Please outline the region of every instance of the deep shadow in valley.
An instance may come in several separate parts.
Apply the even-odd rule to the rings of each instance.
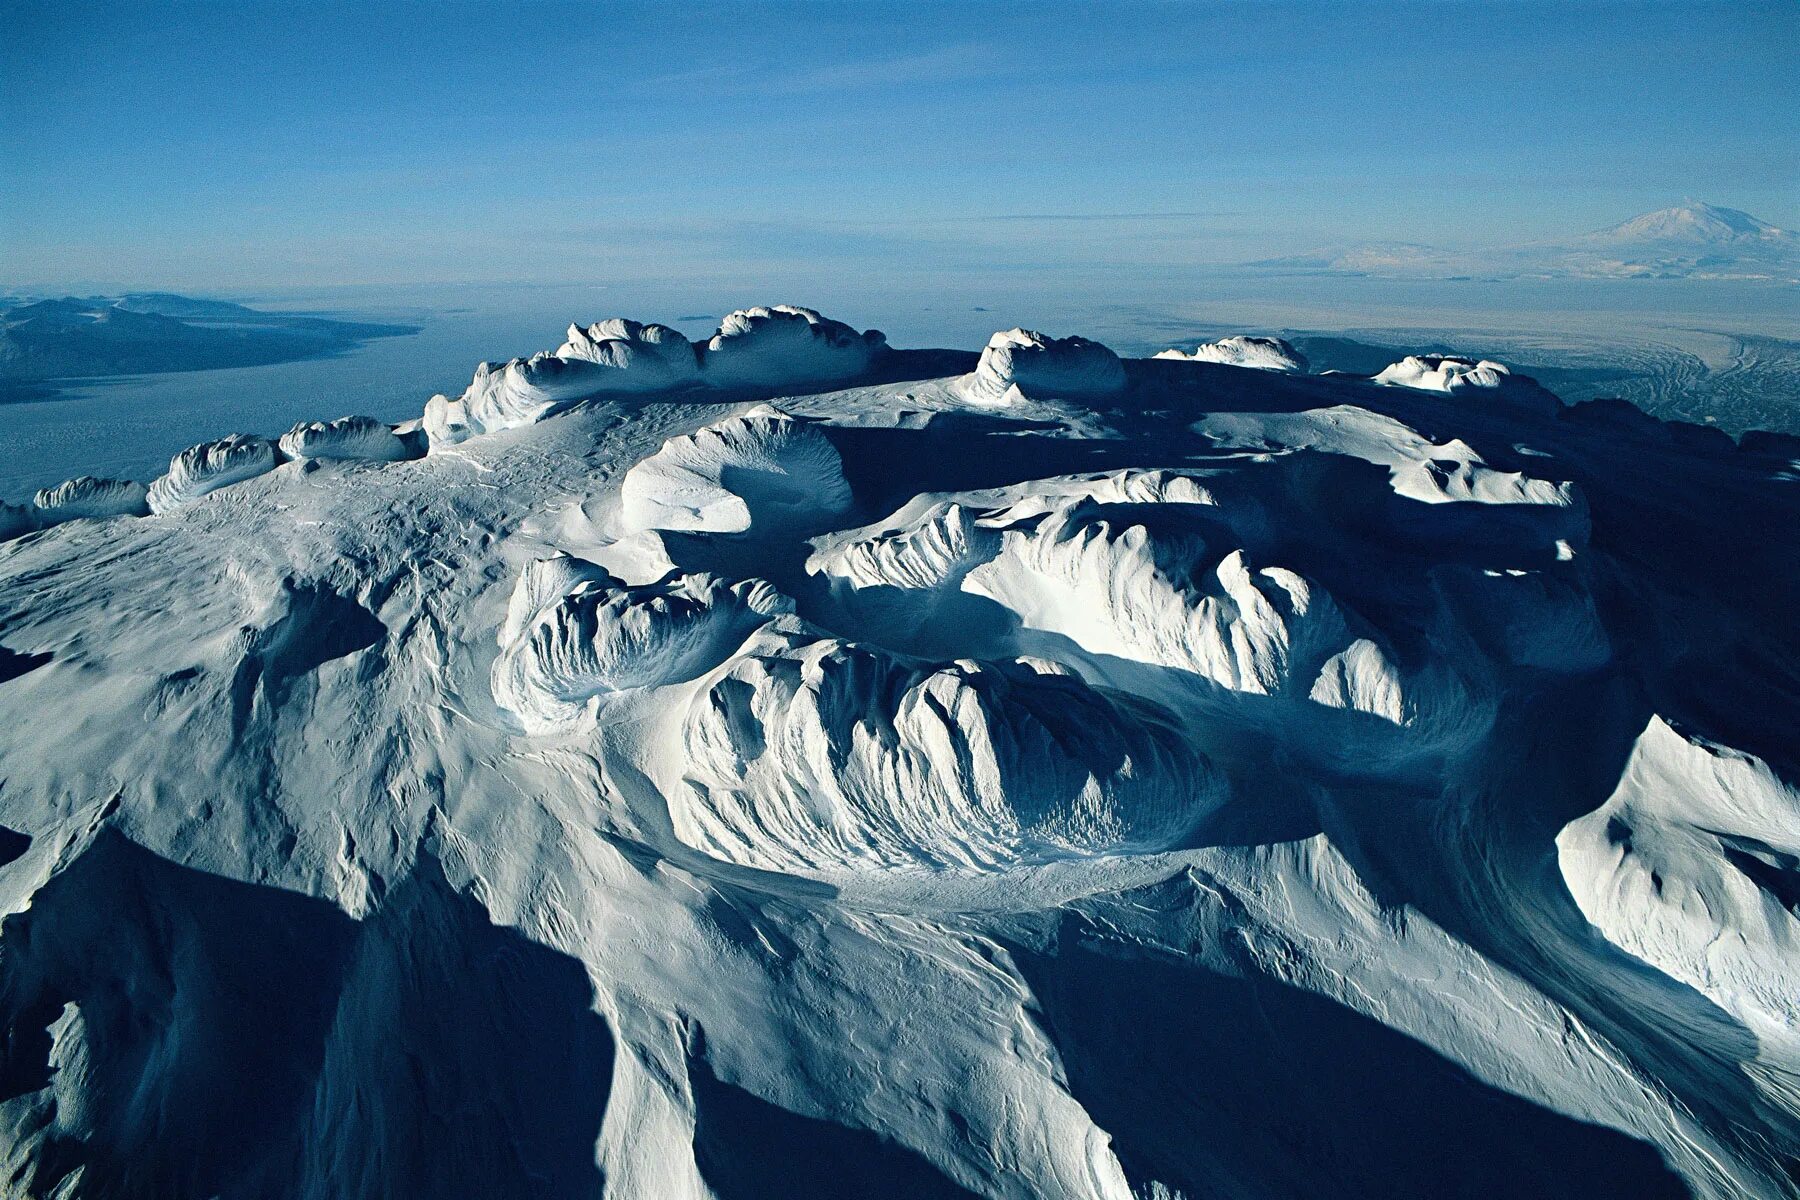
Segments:
[[[389,889],[369,917],[356,921],[325,901],[176,866],[112,832],[106,832],[38,892],[28,910],[7,918],[0,934],[0,1011],[7,1032],[0,1072],[0,1118],[17,1133],[6,1164],[10,1194],[80,1198],[299,1198],[469,1195],[565,1200],[598,1195],[604,1185],[593,1154],[610,1087],[613,1042],[581,963],[492,923],[478,901],[452,888],[431,858]]]

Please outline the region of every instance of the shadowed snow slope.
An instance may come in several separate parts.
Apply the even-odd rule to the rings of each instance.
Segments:
[[[703,365],[708,382],[726,387],[782,387],[824,384],[852,380],[867,370],[875,354],[885,346],[885,338],[877,331],[860,332],[807,308],[785,305],[738,310],[726,315],[717,333],[704,346]]]
[[[1117,356],[1109,348],[1081,337],[1053,338],[1031,331],[1016,329],[995,333],[982,353],[976,370],[958,384],[959,394],[970,404],[986,407],[1004,407],[1027,399],[1082,398],[1115,394],[1125,385],[1124,369]]]
[[[0,542],[33,530],[38,527],[38,519],[35,505],[16,505],[0,501]]]
[[[60,1200],[330,1200],[451,1195],[549,1200],[735,1200],[825,1196],[1080,1200],[1408,1196],[1789,1198],[1800,1150],[1799,604],[1800,469],[1779,440],[1708,441],[1556,398],[1503,369],[1426,357],[1377,379],[1119,358],[1091,341],[1000,333],[981,360],[899,351],[804,309],[736,312],[706,344],[623,319],[572,328],[558,352],[495,367],[400,431],[358,417],[195,446],[150,488],[76,479],[0,520],[0,1193]],[[74,521],[143,504],[162,516]]]

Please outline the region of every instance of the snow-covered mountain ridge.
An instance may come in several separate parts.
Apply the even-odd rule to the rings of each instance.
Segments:
[[[1501,363],[1418,354],[1371,377],[1306,374],[1304,358],[1268,338],[1128,362],[1091,340],[1006,330],[982,354],[898,349],[807,309],[734,312],[707,342],[618,318],[572,328],[558,352],[491,366],[399,428],[357,417],[192,447],[157,481],[74,480],[0,516],[0,1115],[0,1178],[26,1196],[1012,1197],[1792,1195],[1800,1132],[1800,799],[1795,741],[1800,445],[1656,422],[1620,404],[1570,406]]]

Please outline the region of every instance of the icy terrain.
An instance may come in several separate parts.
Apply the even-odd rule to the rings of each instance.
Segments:
[[[300,424],[278,440],[236,433],[181,451],[157,480],[74,479],[0,514],[0,1192],[75,1197],[1008,1197],[1793,1197],[1800,1140],[1800,625],[1800,442],[1662,424],[1617,403],[1568,406],[1519,372],[1481,358],[1419,353],[1367,374],[1307,375],[1305,357],[1276,339],[1128,361],[1093,340],[1010,329],[979,354],[902,349],[800,307],[733,312],[707,340],[620,318],[571,326],[559,350],[492,366],[397,427],[362,416]]]

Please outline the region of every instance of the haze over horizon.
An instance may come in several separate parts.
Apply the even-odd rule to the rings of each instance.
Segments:
[[[703,5],[677,21],[652,12],[524,3],[500,14],[475,5],[310,6],[303,16],[272,7],[191,4],[177,23],[135,2],[71,17],[69,6],[24,2],[0,17],[0,144],[12,184],[0,198],[0,272],[9,286],[230,290],[465,282],[649,279],[673,283],[775,279],[842,271],[936,282],[971,272],[1129,271],[1236,262],[1359,243],[1397,241],[1463,249],[1569,237],[1693,198],[1743,210],[1786,229],[1800,226],[1800,130],[1787,73],[1800,27],[1795,5],[1594,5],[1138,6],[1103,11],[1053,3],[956,15],[886,4],[779,9]]]

